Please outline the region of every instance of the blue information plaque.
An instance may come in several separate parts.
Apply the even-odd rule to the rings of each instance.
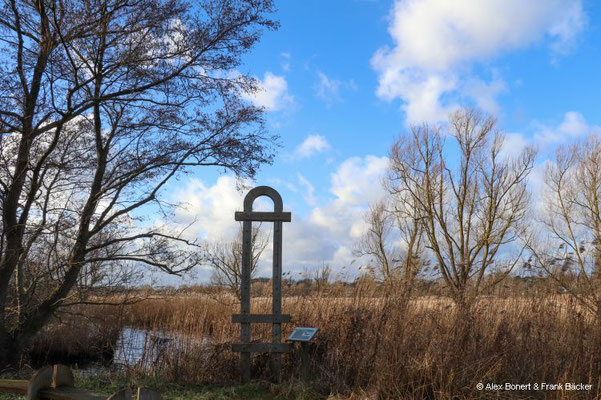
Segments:
[[[298,327],[294,329],[294,330],[287,339],[289,341],[308,342],[312,340],[319,330],[319,328],[303,327]]]

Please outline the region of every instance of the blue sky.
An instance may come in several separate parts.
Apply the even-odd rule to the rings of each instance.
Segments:
[[[532,178],[532,189],[538,191],[542,168],[555,147],[601,130],[601,79],[598,75],[601,62],[601,2],[570,0],[374,0],[306,1],[276,1],[281,29],[265,33],[260,43],[246,56],[238,71],[254,75],[264,89],[246,100],[265,107],[269,130],[281,136],[281,145],[273,166],[264,166],[253,183],[274,186],[282,195],[286,209],[293,212],[293,222],[284,226],[284,270],[298,273],[326,263],[342,274],[355,267],[351,249],[365,227],[362,217],[369,203],[384,195],[379,182],[386,168],[386,155],[393,141],[414,122],[444,123],[449,112],[460,106],[476,106],[498,117],[500,128],[507,133],[506,150],[511,153],[531,143],[541,149]],[[175,221],[184,224],[194,222],[188,234],[206,240],[231,239],[237,230],[233,212],[241,207],[244,193],[236,190],[236,178],[205,167],[172,186],[167,196],[182,204]],[[205,280],[210,272],[200,269],[196,279]],[[261,275],[269,275],[266,263]]]

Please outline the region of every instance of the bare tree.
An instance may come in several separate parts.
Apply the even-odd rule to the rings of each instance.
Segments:
[[[530,248],[533,257],[529,266],[542,268],[559,286],[561,290],[571,294],[601,321],[601,142],[598,136],[592,134],[583,142],[558,149],[554,162],[548,164],[545,173],[545,207],[542,220],[545,235],[534,232],[535,237]]]
[[[241,228],[238,237],[232,241],[223,241],[212,243],[207,243],[204,245],[205,263],[213,269],[211,278],[211,282],[215,285],[228,288],[240,299],[242,270],[242,230]],[[264,250],[268,243],[268,237],[262,233],[259,225],[252,228],[251,243],[251,278],[255,276],[257,265]]]
[[[112,280],[108,271],[117,271],[123,265],[155,267],[174,274],[198,265],[197,253],[185,250],[192,244],[177,232],[148,223],[148,215],[158,210],[168,215],[171,206],[161,200],[161,191],[175,177],[195,166],[219,166],[244,176],[252,176],[260,164],[271,161],[273,138],[265,135],[261,110],[241,100],[241,94],[258,89],[255,80],[234,71],[242,55],[259,39],[262,29],[277,26],[264,15],[273,11],[271,0],[201,0],[191,3],[178,0],[39,0],[33,1],[1,0],[0,11],[0,205],[1,209],[0,264],[0,366],[16,363],[25,344],[64,306],[92,300],[88,298],[71,298],[81,283],[103,285]]]
[[[398,191],[394,184],[394,181],[389,174],[385,182],[389,192],[392,196],[393,201],[392,206],[397,228],[401,237],[404,250],[399,261],[402,269],[401,280],[404,292],[407,297],[411,295],[415,278],[422,272],[429,268],[430,261],[424,255],[424,230],[422,217],[419,208],[412,197],[405,191]]]
[[[322,292],[327,286],[330,282],[331,278],[332,270],[330,266],[326,264],[322,264],[314,269],[312,274],[313,278],[313,282],[315,283],[318,293],[322,293]]]
[[[517,245],[517,238],[523,227],[528,203],[528,194],[525,181],[533,166],[535,151],[528,147],[515,160],[501,155],[503,136],[497,131],[495,119],[470,109],[456,111],[450,118],[448,137],[452,138],[459,157],[456,161],[449,158],[446,152],[446,134],[439,128],[432,128],[426,124],[412,127],[411,134],[399,139],[391,149],[391,168],[389,186],[394,192],[403,194],[415,209],[414,213],[420,217],[426,239],[426,243],[455,301],[462,306],[469,306],[474,298],[482,291],[485,273],[494,268],[503,272],[488,285],[496,283],[510,273],[520,258],[524,248]],[[510,251],[513,243],[516,251]]]
[[[420,256],[423,250],[423,231],[420,218],[415,214],[418,210],[410,206],[406,198],[401,199],[405,193],[396,193],[397,188],[389,185],[385,180],[386,186],[390,189],[392,197],[387,201],[383,200],[372,205],[366,214],[367,230],[356,245],[355,256],[367,256],[373,264],[376,279],[401,291],[403,295],[409,296],[415,279],[419,273],[425,262]]]
[[[396,261],[400,256],[400,250],[398,245],[392,237],[394,226],[394,217],[386,208],[386,204],[382,201],[380,201],[370,207],[366,213],[365,218],[367,225],[367,230],[359,240],[354,250],[354,254],[359,257],[366,256],[370,258],[370,262],[375,264],[379,279],[385,282],[389,282],[398,278],[399,267],[394,265]]]

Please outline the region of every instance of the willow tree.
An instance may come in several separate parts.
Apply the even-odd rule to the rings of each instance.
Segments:
[[[425,244],[453,298],[461,306],[469,307],[478,294],[488,286],[507,276],[519,260],[524,248],[518,244],[518,239],[523,230],[529,201],[526,179],[532,169],[535,153],[533,149],[527,147],[515,158],[503,153],[503,136],[497,128],[495,119],[472,109],[463,109],[451,115],[447,130],[427,125],[414,126],[409,134],[400,138],[391,149],[390,156],[391,161],[389,185],[394,192],[401,194],[409,201],[411,213],[421,221],[425,237]],[[487,272],[497,271],[496,278],[486,283]]]
[[[210,242],[205,242],[203,246],[204,252],[204,263],[212,270],[211,277],[211,283],[216,286],[228,289],[232,293],[240,300],[241,298],[242,276],[242,256],[243,250],[242,235],[242,227],[240,227],[237,237],[233,240],[229,241],[222,240]],[[253,227],[251,235],[251,279],[256,276],[257,268],[262,254],[268,244],[268,235],[265,235],[260,226],[260,225]]]
[[[545,189],[544,194],[544,209],[540,209],[543,232],[534,235],[538,240],[532,240],[530,248],[533,257],[528,266],[536,267],[547,275],[561,290],[570,294],[601,323],[601,139],[592,133],[586,140],[575,144],[565,145],[558,149],[554,159],[547,164],[544,176]]]
[[[391,186],[385,180],[386,186],[390,186],[390,197],[371,205],[365,216],[367,229],[357,242],[353,253],[360,257],[367,257],[370,261],[376,279],[396,290],[406,297],[410,296],[415,279],[428,261],[420,257],[423,253],[423,230],[420,218],[415,208],[411,206],[411,199],[401,193],[396,193],[398,188],[394,185]]]
[[[242,101],[245,94],[257,89],[255,80],[236,71],[242,56],[259,40],[262,31],[278,25],[268,17],[273,10],[271,0],[201,0],[189,3],[181,0],[1,0],[0,11],[0,216],[0,366],[16,363],[28,341],[63,307],[92,300],[87,289],[110,286],[126,265],[149,266],[171,273],[186,271],[199,261],[180,234],[148,222],[147,214],[170,206],[162,200],[161,192],[172,179],[197,166],[219,166],[243,176],[252,176],[260,164],[272,161],[272,139],[264,130],[261,110]]]

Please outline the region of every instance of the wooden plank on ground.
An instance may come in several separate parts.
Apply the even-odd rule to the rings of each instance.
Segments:
[[[24,395],[27,393],[28,381],[22,380],[4,379],[0,379],[0,392],[5,393],[20,394]]]
[[[47,367],[37,372],[30,381],[9,379],[0,379],[0,393],[7,393],[23,395],[32,400],[132,400],[132,391],[129,389],[123,389],[111,395],[97,393],[84,389],[72,387],[73,377],[71,370],[67,367],[58,365],[53,367]],[[162,396],[158,393],[146,388],[140,387],[137,392],[137,400],[162,400]]]
[[[57,400],[107,400],[108,395],[104,394],[95,393],[88,390],[75,388],[71,387],[61,387],[57,388],[52,388],[44,389],[40,390],[38,395],[40,399]]]
[[[290,351],[290,345],[286,343],[279,343],[274,344],[270,343],[250,343],[246,344],[241,343],[237,344],[232,344],[232,351],[237,352],[257,352],[278,353],[282,353]]]
[[[162,400],[162,396],[158,393],[143,387],[139,387],[138,389],[137,396],[137,400]]]
[[[277,315],[273,314],[233,314],[232,317],[232,322],[237,323],[288,323],[291,319],[290,315],[286,314],[281,314]]]
[[[56,388],[52,388],[40,389],[37,396],[42,399],[55,400],[107,400],[107,395],[92,392],[88,390],[64,386]],[[0,393],[10,393],[14,394],[27,395],[27,389],[29,382],[24,380],[18,380],[2,379],[0,382]]]
[[[131,400],[132,398],[132,393],[130,389],[123,389],[115,393],[106,399],[107,400]]]

